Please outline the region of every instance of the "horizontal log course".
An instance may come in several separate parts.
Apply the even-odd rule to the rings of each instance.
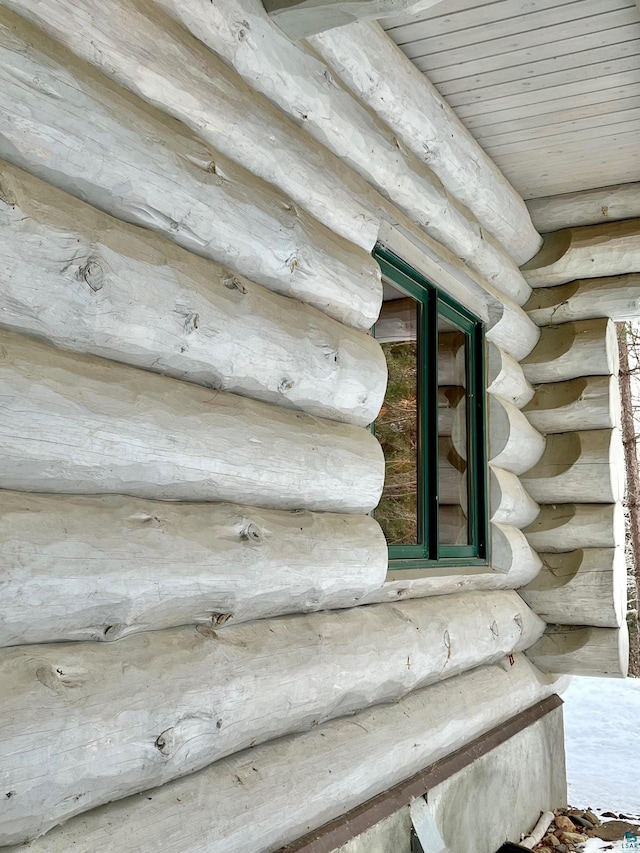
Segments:
[[[115,851],[194,853],[233,853],[276,849],[389,788],[557,691],[557,680],[540,672],[520,653],[512,661],[480,668],[412,693],[395,703],[375,706],[350,717],[328,722],[306,732],[258,746],[219,761],[204,770],[141,794],[100,807],[68,821],[27,845],[9,848],[5,853],[69,853],[92,853],[105,847]]]
[[[533,523],[540,511],[540,507],[527,493],[516,474],[492,465],[489,467],[490,477],[490,497],[491,521],[511,525],[521,529]]]
[[[432,168],[450,192],[467,206],[485,228],[496,237],[519,264],[529,260],[541,248],[542,239],[535,229],[522,199],[461,123],[451,108],[430,82],[401,51],[376,21],[359,23],[316,35],[309,41],[332,69],[357,96],[393,129],[414,154]]]
[[[70,53],[39,30],[6,9],[0,9],[0,156],[114,216],[163,234],[190,251],[220,263],[277,292],[308,302],[336,319],[359,328],[368,329],[376,319],[381,303],[380,269],[367,251],[341,238],[289,200],[287,196],[231,161],[193,135],[184,125],[149,106]]]
[[[397,14],[411,14],[413,5],[419,7],[420,12],[443,1],[441,0],[354,0],[299,0],[264,0],[264,5],[271,18],[291,39],[296,40],[359,20],[375,19]]]
[[[617,322],[632,320],[640,316],[640,273],[631,273],[626,275],[588,279],[580,279],[561,285],[547,288],[543,287],[535,289],[525,307],[528,314],[537,324],[542,325],[603,317],[608,317]]]
[[[629,655],[629,636],[626,620],[619,628],[583,627],[567,625],[550,625],[542,638],[527,651],[527,655],[536,667],[547,673],[600,677],[626,678],[628,673]]]
[[[530,582],[536,577],[542,566],[539,556],[531,547],[523,532],[514,525],[490,522],[490,539],[491,569],[508,577],[508,587],[513,588],[518,588]]]
[[[77,55],[144,100],[186,124],[195,133],[226,156],[277,187],[337,233],[370,251],[375,243],[378,227],[377,193],[372,193],[366,182],[262,96],[248,87],[239,76],[201,43],[175,24],[148,0],[127,3],[115,0],[107,8],[96,0],[88,0],[80,5],[70,0],[44,5],[36,0],[3,0],[3,5],[30,20]]]
[[[540,337],[540,329],[517,304],[509,300],[504,300],[503,302],[489,306],[489,319],[486,336],[488,340],[504,351],[518,362],[522,361],[535,347]]]
[[[1,588],[4,615],[0,627],[0,646],[76,640],[111,641],[136,632],[196,624],[215,627],[285,614],[351,606],[383,584],[387,569],[387,545],[381,530],[372,517],[324,513],[274,511],[228,504],[178,503],[148,501],[117,495],[93,497],[84,496],[38,495],[0,491],[0,562],[3,566]]]
[[[581,430],[614,428],[620,426],[620,396],[617,376],[585,376],[574,379],[560,382],[542,384],[535,386],[535,397],[524,407],[523,412],[534,427],[544,434]]]
[[[0,228],[2,232],[5,281],[0,294],[0,326],[37,336],[59,347],[109,358],[214,388],[362,426],[371,423],[378,414],[386,383],[386,366],[382,350],[370,335],[344,326],[308,305],[276,294],[143,229],[120,222],[8,164],[0,162],[0,186],[10,204],[0,202]]]
[[[547,435],[546,449],[539,462],[522,476],[523,485],[532,498],[541,504],[584,503],[614,503],[622,498],[624,490],[624,458],[620,431],[613,430],[593,430]]]
[[[378,504],[384,476],[384,459],[377,441],[367,429],[330,421],[205,388],[91,356],[79,356],[9,332],[0,332],[0,393],[4,402],[0,410],[0,481],[3,488],[25,491],[83,494],[126,493],[137,497],[168,500],[223,501],[282,509],[309,509],[366,513]]]
[[[543,568],[532,582],[518,591],[533,610],[547,622],[565,625],[581,625],[601,627],[620,627],[626,616],[627,604],[627,575],[624,548],[611,549],[583,549],[562,553],[541,553]]]
[[[319,142],[340,158],[415,222],[430,236],[452,251],[500,291],[521,304],[529,298],[530,290],[516,264],[467,209],[448,192],[430,168],[405,145],[398,136],[334,78],[327,66],[308,50],[290,41],[268,17],[260,0],[218,0],[204,17],[199,0],[153,0],[156,4],[226,61],[254,88],[269,98]],[[483,156],[474,141],[473,148],[476,162]],[[458,133],[466,133],[460,125]]]
[[[538,344],[523,361],[522,365],[526,378],[534,384],[572,379],[582,376],[609,375],[618,374],[618,346],[614,322],[605,318],[566,323],[542,328]]]
[[[224,756],[286,734],[307,730],[332,718],[347,715],[374,704],[395,701],[408,692],[481,665],[497,662],[506,654],[528,648],[542,635],[544,624],[514,591],[478,593],[258,621],[221,630],[182,628],[131,636],[113,644],[73,643],[14,647],[0,652],[3,785],[15,792],[0,814],[0,844],[13,844],[41,833],[73,815],[199,770]]]
[[[543,247],[535,257],[521,268],[528,283],[534,288],[560,285],[577,279],[606,277],[638,272],[640,268],[640,219],[629,220],[565,229],[545,236]]]
[[[566,552],[581,548],[614,549],[624,545],[625,537],[625,522],[622,504],[618,502],[606,504],[585,504],[575,503],[542,505],[539,516],[525,531],[528,541],[539,552]]]
[[[506,400],[518,408],[525,406],[533,398],[534,390],[524,375],[522,368],[515,359],[490,341],[487,346],[487,392]]]
[[[566,228],[640,217],[640,182],[617,185],[541,198],[532,199],[526,202],[531,218],[538,231],[547,232]]]
[[[488,399],[489,441],[488,452],[489,460],[494,467],[503,468],[516,474],[522,474],[532,468],[542,456],[545,448],[545,438],[529,422],[523,413],[512,404],[492,394]]]

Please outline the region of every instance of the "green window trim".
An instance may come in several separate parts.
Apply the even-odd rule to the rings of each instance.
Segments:
[[[455,566],[479,566],[488,564],[488,520],[484,325],[479,319],[389,250],[378,245],[372,254],[381,267],[383,278],[415,300],[418,306],[418,443],[417,452],[418,488],[417,503],[419,544],[389,545],[389,571]],[[468,545],[447,545],[439,543],[438,451],[438,321],[441,316],[466,335],[466,368],[467,390],[466,397],[467,449],[467,502]]]

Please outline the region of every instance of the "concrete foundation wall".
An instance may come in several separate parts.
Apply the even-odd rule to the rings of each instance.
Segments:
[[[505,840],[518,841],[521,834],[531,829],[542,811],[565,805],[567,798],[562,711],[559,707],[538,721],[429,791],[427,801],[449,853],[494,853]]]

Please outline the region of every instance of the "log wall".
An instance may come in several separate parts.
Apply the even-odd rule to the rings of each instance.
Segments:
[[[274,25],[258,0],[217,0],[204,11],[198,0],[114,0],[113,4],[0,0],[0,226],[5,264],[0,299],[0,590],[9,615],[0,626],[0,773],[7,795],[0,819],[0,847],[45,834],[29,850],[99,849],[108,824],[114,849],[268,851],[365,800],[558,688],[518,652],[527,650],[549,672],[588,670],[619,672],[613,660],[622,647],[617,488],[610,473],[615,436],[611,324],[587,312],[580,286],[572,292],[563,332],[539,328],[543,316],[561,317],[549,296],[537,307],[518,264],[540,245],[522,201],[376,25],[361,25],[295,45]],[[369,429],[383,402],[387,371],[380,345],[368,333],[382,306],[380,271],[370,252],[377,240],[397,252],[487,322],[491,564],[388,576],[386,542],[371,512],[381,495],[385,460]],[[364,85],[362,74],[386,57],[389,87]],[[461,449],[454,410],[444,410],[442,431]],[[548,264],[549,244],[528,266],[536,286]],[[441,381],[456,385],[460,364],[441,364]],[[571,466],[558,470],[558,448],[572,451]],[[565,590],[576,600],[572,613],[564,614]],[[594,507],[601,512],[578,546]],[[381,49],[363,52],[363,34]]]

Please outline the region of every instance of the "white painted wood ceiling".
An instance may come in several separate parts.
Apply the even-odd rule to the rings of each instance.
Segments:
[[[478,141],[525,199],[640,180],[640,11],[632,0],[446,0],[425,12],[410,16],[391,18],[381,22],[395,42],[431,80]]]

